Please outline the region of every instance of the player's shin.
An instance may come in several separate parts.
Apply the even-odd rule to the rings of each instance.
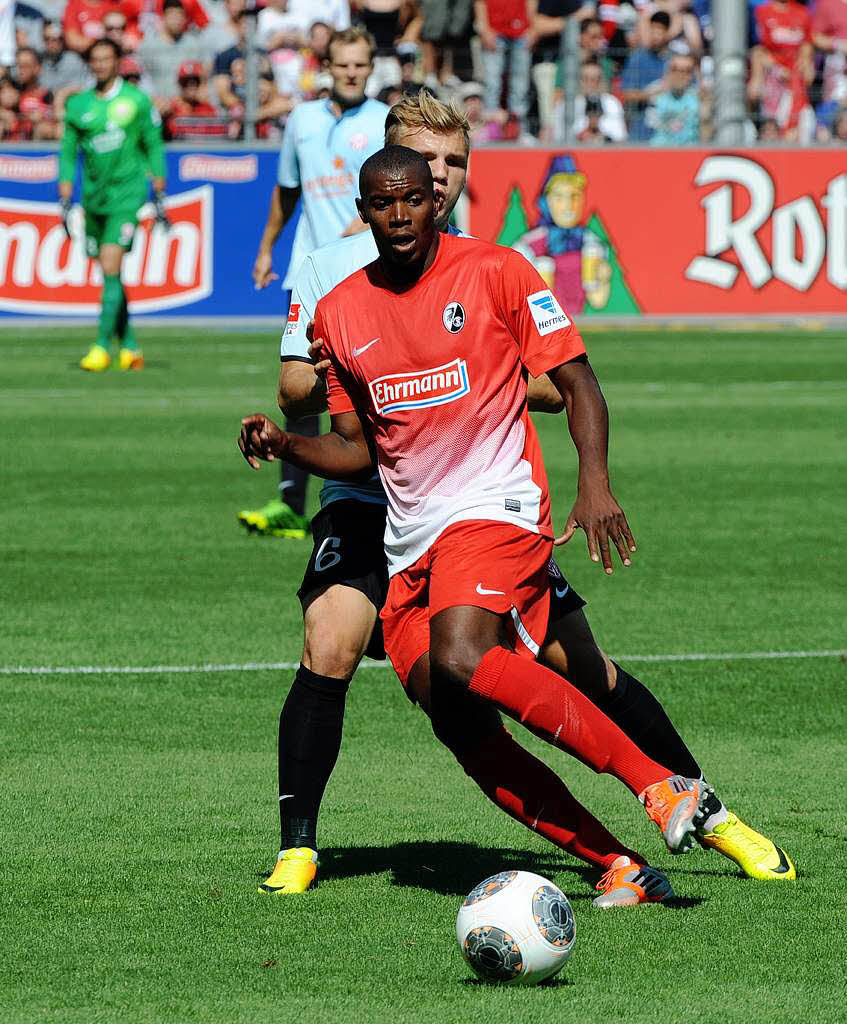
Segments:
[[[669,768],[675,773],[691,778],[699,778],[702,774],[699,765],[670,720],[663,706],[646,686],[614,662],[616,672],[616,681],[614,689],[603,688],[605,696],[598,697],[596,703],[645,754]]]
[[[584,807],[575,799],[561,779],[543,762],[517,743],[508,731],[502,727],[471,750],[453,751],[463,769],[489,799],[508,815],[561,849],[590,864],[606,870],[620,856],[626,856],[638,864],[647,864],[646,859],[623,845]]]
[[[493,647],[483,656],[470,682],[471,691],[492,702],[503,712],[519,721],[543,739],[569,752],[597,772],[613,774],[637,795],[653,784],[673,774],[640,751],[615,724],[564,678],[541,665],[523,658],[501,647]]]
[[[123,288],[119,274],[109,275],[104,275],[102,291],[97,343],[107,351],[110,347],[112,338],[117,334],[121,305],[125,300]]]
[[[316,828],[320,805],[326,785],[337,761],[341,745],[346,696],[350,680],[317,675],[301,664],[280,714],[278,751],[281,849],[304,847],[317,850]]]

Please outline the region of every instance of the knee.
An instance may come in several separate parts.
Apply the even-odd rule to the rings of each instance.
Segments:
[[[349,679],[355,672],[362,655],[362,646],[350,638],[336,635],[330,630],[315,633],[307,631],[304,642],[303,661],[304,666],[316,674],[340,679]]]
[[[485,652],[476,646],[451,637],[439,643],[433,643],[430,655],[432,676],[466,689],[469,687],[472,678]]]

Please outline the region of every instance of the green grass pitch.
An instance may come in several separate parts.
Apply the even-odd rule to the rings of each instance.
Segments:
[[[844,575],[847,336],[776,329],[759,333],[588,330],[589,351],[611,407],[613,484],[640,543],[634,566],[607,579],[587,558],[581,535],[559,555],[566,574],[589,601],[588,614],[599,640],[659,694],[729,807],[785,844],[802,873],[795,885],[749,883],[715,853],[672,858],[625,789],[522,734],[612,828],[668,869],[679,898],[677,905],[604,913],[590,909],[592,874],[502,815],[482,798],[436,741],[389,671],[365,667],[351,686],[343,752],[323,805],[321,886],[302,898],[267,899],[255,893],[277,850],[275,751],[278,712],[293,672],[255,671],[0,675],[2,760],[0,799],[0,1022],[255,1024],[259,1022],[628,1022],[845,1021],[843,943],[845,920],[845,657],[649,662],[636,656],[705,652],[821,651],[847,648]],[[240,416],[275,409],[276,334],[140,329],[149,365],[142,374],[85,376],[76,367],[89,333],[36,327],[0,333],[2,666],[179,666],[297,661],[300,651],[299,583],[309,545],[247,537],[236,525],[236,510],[264,503],[274,492],[277,468],[250,472],[234,445]],[[558,983],[535,990],[497,989],[474,983],[456,948],[452,929],[460,899],[479,879],[510,866],[550,875],[572,898],[579,930],[573,958]],[[575,458],[562,420],[540,419],[558,525],[571,508]]]

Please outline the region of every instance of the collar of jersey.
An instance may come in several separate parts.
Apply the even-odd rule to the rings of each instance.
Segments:
[[[338,122],[342,120],[347,116],[352,116],[356,114],[368,103],[370,98],[366,96],[361,103],[354,107],[349,107],[342,110],[338,118],[333,110],[331,97],[327,97],[324,102],[326,111]]]
[[[116,97],[124,83],[122,77],[117,76],[111,88],[104,94],[98,94],[98,98],[104,101],[110,101]]]

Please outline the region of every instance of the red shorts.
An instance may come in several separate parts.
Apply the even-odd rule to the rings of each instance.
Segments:
[[[430,647],[429,619],[444,609],[459,606],[476,606],[510,617],[515,652],[534,659],[545,637],[551,596],[546,567],[552,551],[552,540],[507,523],[474,520],[458,523],[448,528],[416,563],[391,578],[386,601],[381,613],[386,653],[405,688],[411,668]]]

